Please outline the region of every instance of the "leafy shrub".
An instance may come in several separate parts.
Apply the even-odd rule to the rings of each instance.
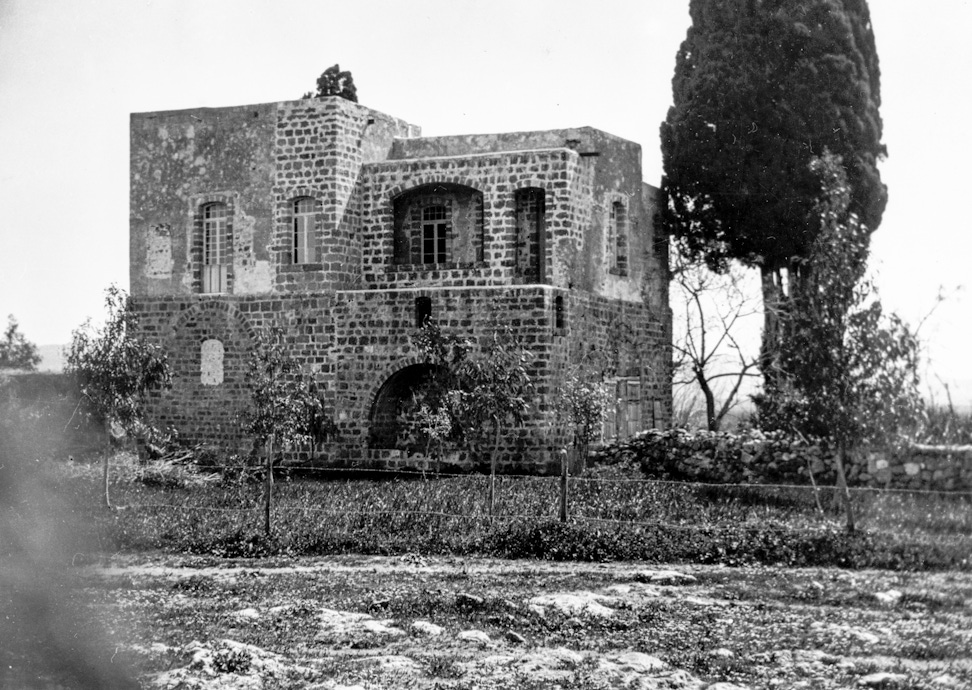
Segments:
[[[212,666],[214,671],[219,674],[245,674],[249,672],[252,664],[251,654],[245,648],[222,648],[213,653],[212,659]]]
[[[750,428],[736,433],[727,432],[689,431],[678,428],[669,430],[649,430],[599,450],[593,457],[594,464],[609,465],[625,463],[638,465],[644,476],[656,479],[724,483],[810,483],[810,470],[818,483],[832,484],[835,480],[831,452],[823,442],[792,437],[781,432],[763,432]]]

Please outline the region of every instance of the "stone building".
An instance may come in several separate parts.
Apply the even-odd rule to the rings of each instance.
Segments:
[[[608,438],[669,423],[671,415],[671,319],[668,304],[667,240],[652,226],[658,190],[642,182],[640,146],[590,127],[504,134],[421,137],[419,128],[347,100],[336,98],[131,115],[130,281],[146,335],[166,345],[173,368],[173,387],[151,400],[150,413],[156,423],[175,426],[186,439],[241,446],[236,416],[248,400],[243,374],[257,331],[275,325],[285,329],[295,358],[317,381],[340,435],[323,449],[325,462],[354,466],[419,467],[426,461],[408,450],[394,413],[426,371],[410,338],[425,317],[433,319],[446,331],[482,339],[501,325],[510,325],[533,354],[531,370],[538,394],[525,425],[506,441],[503,470],[546,471],[565,439],[556,426],[557,389],[569,362],[596,361],[610,392],[618,397],[603,431]]]

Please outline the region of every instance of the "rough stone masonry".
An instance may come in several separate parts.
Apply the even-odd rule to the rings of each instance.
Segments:
[[[173,368],[173,388],[152,398],[149,413],[156,423],[176,427],[186,440],[245,450],[237,419],[247,400],[243,371],[259,330],[278,325],[286,332],[292,355],[315,380],[338,429],[337,439],[314,451],[318,461],[340,466],[422,468],[429,464],[402,427],[399,412],[428,369],[410,339],[424,318],[431,318],[446,332],[482,340],[499,327],[510,326],[534,356],[529,367],[537,392],[525,425],[506,438],[500,468],[505,471],[550,472],[568,435],[558,418],[557,390],[570,363],[595,362],[613,401],[603,432],[608,439],[667,424],[671,416],[671,314],[668,304],[667,239],[653,226],[658,190],[642,182],[640,146],[590,127],[504,134],[421,137],[419,128],[339,97],[267,104],[135,114],[131,115],[130,280],[146,336],[166,346]],[[471,470],[475,460],[457,454],[449,461]]]

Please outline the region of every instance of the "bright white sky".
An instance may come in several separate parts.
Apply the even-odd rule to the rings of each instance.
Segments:
[[[27,338],[38,344],[64,343],[87,316],[100,317],[103,289],[112,282],[128,287],[128,119],[131,112],[269,102],[300,98],[325,68],[337,62],[353,72],[361,103],[421,126],[425,135],[526,130],[591,125],[642,144],[646,180],[657,185],[662,174],[657,130],[670,104],[674,56],[689,24],[687,0],[356,0],[0,0],[0,320],[13,313]],[[920,6],[900,0],[870,0],[882,71],[883,119],[890,156],[881,169],[891,195],[882,226],[874,235],[872,260],[887,305],[915,323],[933,307],[939,289],[967,285],[972,246],[969,217],[956,202],[970,192],[968,169],[972,156],[968,111],[972,62],[972,0],[940,0]],[[948,382],[957,403],[972,402],[971,296],[966,289],[950,295],[923,327],[930,363],[929,379]]]

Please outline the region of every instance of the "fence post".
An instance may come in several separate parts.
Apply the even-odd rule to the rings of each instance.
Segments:
[[[561,450],[561,470],[560,503],[560,521],[565,524],[568,519],[568,489],[569,467],[569,456],[566,448]]]
[[[273,475],[273,438],[272,435],[268,442],[267,470],[265,480],[264,512],[265,522],[264,527],[267,539],[271,536],[272,528],[271,521],[272,499]]]

